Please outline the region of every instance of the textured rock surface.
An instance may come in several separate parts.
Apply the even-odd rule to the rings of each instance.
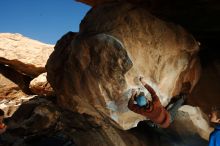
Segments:
[[[22,91],[19,87],[19,86],[14,83],[0,74],[0,109],[1,109],[5,112],[5,116],[8,117],[9,117],[14,113],[21,103],[22,99],[24,102],[24,99],[27,95],[23,92]]]
[[[10,98],[5,99],[1,99],[0,104],[0,109],[2,109],[5,113],[5,117],[11,117],[21,105],[22,104],[27,101],[35,97],[34,95],[30,96],[26,95],[22,95],[22,93],[18,92],[17,94],[16,92],[16,97],[10,99]],[[10,93],[10,94],[14,94],[12,93],[14,92]]]
[[[31,91],[37,95],[49,96],[54,95],[54,92],[52,88],[48,82],[46,77],[47,75],[47,73],[43,73],[41,74],[37,77],[31,81],[29,86]]]
[[[96,123],[96,118],[90,116],[86,114],[81,114],[72,112],[58,108],[57,105],[50,101],[50,99],[40,98],[38,97],[22,105],[16,112],[10,120],[8,124],[8,130],[6,134],[2,135],[2,138],[6,140],[9,144],[13,143],[17,146],[22,146],[45,145],[49,141],[54,140],[52,141],[62,140],[65,142],[74,142],[78,146],[89,146],[93,145],[102,146],[131,146],[138,145],[147,146],[151,145],[156,146],[193,146],[197,145],[202,146],[207,146],[207,141],[203,140],[195,133],[190,130],[195,128],[193,126],[189,128],[189,125],[193,125],[191,120],[188,117],[187,113],[181,112],[178,113],[177,117],[180,117],[184,115],[185,119],[180,121],[177,120],[170,128],[165,130],[159,129],[153,129],[146,126],[144,122],[138,124],[138,127],[127,131],[120,130],[116,128],[106,121],[101,121],[105,124],[100,125]],[[183,121],[188,124],[182,125],[182,128],[177,128],[176,126],[180,125]],[[183,129],[185,129],[185,133],[181,133]]]
[[[160,20],[148,13],[145,9],[126,3],[111,3],[93,8],[85,17],[80,26],[80,31],[78,34],[70,33],[66,34],[58,43],[55,48],[47,63],[48,79],[59,98],[59,104],[68,109],[82,113],[86,113],[102,120],[108,118],[113,123],[121,128],[126,129],[136,126],[138,121],[142,120],[145,118],[136,114],[127,109],[127,102],[130,95],[130,89],[133,87],[140,87],[135,80],[138,75],[144,75],[148,81],[154,88],[158,94],[163,105],[167,105],[171,97],[179,93],[183,82],[189,82],[194,86],[198,80],[200,71],[200,67],[196,55],[199,50],[198,44],[193,37],[189,34],[180,26],[165,22]]]
[[[20,136],[27,134],[34,133],[41,131],[48,128],[56,123],[59,116],[59,112],[55,109],[58,109],[53,105],[51,101],[46,100],[46,99],[35,96],[36,97],[32,100],[28,102],[22,104],[21,106],[15,113],[8,124],[11,130],[22,129],[23,129],[20,134]]]
[[[32,40],[19,34],[1,33],[0,36],[0,63],[8,65],[20,72],[31,76],[36,76],[43,72],[45,72],[45,68],[44,67],[47,60],[53,49],[53,45],[51,45],[45,44],[35,40]]]
[[[208,120],[208,116],[202,112],[200,108],[198,107],[193,107],[188,105],[184,105],[179,109],[180,111],[176,118],[176,120],[172,128],[176,130],[180,135],[182,134],[186,135],[189,133],[191,133],[191,135],[198,133],[200,136],[208,141],[210,133],[214,130],[210,126]]]

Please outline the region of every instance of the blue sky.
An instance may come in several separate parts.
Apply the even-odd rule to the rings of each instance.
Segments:
[[[77,2],[73,0],[0,0],[0,33],[6,32],[13,33],[19,33],[27,37],[46,43],[55,44],[58,39],[67,32],[70,31],[78,32],[80,23],[83,18],[90,7],[84,4]]]

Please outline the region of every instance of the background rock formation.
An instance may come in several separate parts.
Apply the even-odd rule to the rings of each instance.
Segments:
[[[0,73],[0,98],[1,100],[9,98],[14,98],[19,97],[23,95],[25,95],[18,86],[19,85],[17,85],[2,75]]]
[[[55,94],[52,88],[48,82],[46,77],[47,75],[47,73],[43,73],[41,74],[37,77],[33,79],[30,83],[29,87],[32,92],[38,95],[45,96],[50,96]]]
[[[193,88],[198,80],[200,72],[200,67],[197,55],[199,49],[198,44],[195,39],[180,26],[165,22],[151,15],[147,10],[128,3],[111,3],[98,6],[89,11],[80,25],[80,30],[78,34],[74,34],[68,33],[61,39],[55,47],[55,50],[50,57],[47,63],[48,80],[51,84],[59,98],[59,104],[68,109],[82,113],[86,113],[96,117],[102,120],[107,117],[113,123],[123,129],[127,129],[136,126],[137,122],[144,119],[142,116],[135,114],[127,109],[127,102],[130,95],[130,89],[133,87],[140,87],[134,79],[139,75],[143,75],[147,78],[149,83],[153,86],[158,94],[163,105],[167,105],[172,96],[177,95],[180,91],[183,82],[190,82]]]
[[[33,78],[45,71],[45,65],[48,58],[52,51],[53,45],[48,45],[25,37],[19,34],[0,33],[0,108],[4,110],[7,117],[10,117],[17,109],[22,103],[27,101],[34,97],[34,94],[41,95],[48,95],[48,96],[52,95],[53,91],[49,85],[46,80],[46,76],[44,73],[45,83],[39,82],[41,83],[35,81],[38,80]],[[30,85],[31,80],[33,80],[32,84]]]
[[[0,36],[0,63],[3,64],[7,65],[19,72],[33,77],[37,76],[41,73],[45,72],[45,68],[44,67],[47,60],[53,49],[53,45],[44,44],[38,41],[34,40],[32,40],[19,34],[1,33]]]
[[[8,65],[0,64],[0,73],[4,76],[9,79],[16,84],[17,84],[22,91],[27,94],[31,94],[31,92],[29,88],[29,84],[32,79],[32,77],[26,75],[21,73],[10,67]]]

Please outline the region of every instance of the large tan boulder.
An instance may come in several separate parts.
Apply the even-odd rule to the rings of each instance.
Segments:
[[[30,39],[19,34],[4,33],[0,33],[0,63],[3,64],[10,66],[16,70],[24,74],[26,74],[30,76],[36,76],[43,72],[45,72],[45,68],[44,67],[47,60],[53,49],[53,45],[45,44],[35,40]]]
[[[194,38],[180,26],[165,22],[148,13],[145,9],[130,4],[121,2],[123,3],[114,3],[98,6],[92,9],[84,18],[80,26],[80,30],[79,34],[71,33],[66,34],[57,44],[47,63],[48,80],[58,96],[58,101],[61,106],[70,110],[89,114],[101,120],[107,119],[117,126],[123,129],[128,129],[136,126],[138,122],[146,118],[136,114],[128,110],[127,103],[131,93],[131,88],[144,88],[136,82],[136,77],[140,75],[144,75],[148,82],[156,91],[160,98],[162,104],[166,106],[169,102],[172,96],[179,94],[183,82],[188,82],[192,85],[191,90],[197,82],[200,74],[200,65],[197,56],[199,49],[198,44]]]

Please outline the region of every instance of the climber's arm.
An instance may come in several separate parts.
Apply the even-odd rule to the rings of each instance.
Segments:
[[[142,84],[150,93],[153,101],[159,100],[159,99],[156,93],[152,87],[146,83],[143,79],[143,77],[140,77],[139,79]]]

